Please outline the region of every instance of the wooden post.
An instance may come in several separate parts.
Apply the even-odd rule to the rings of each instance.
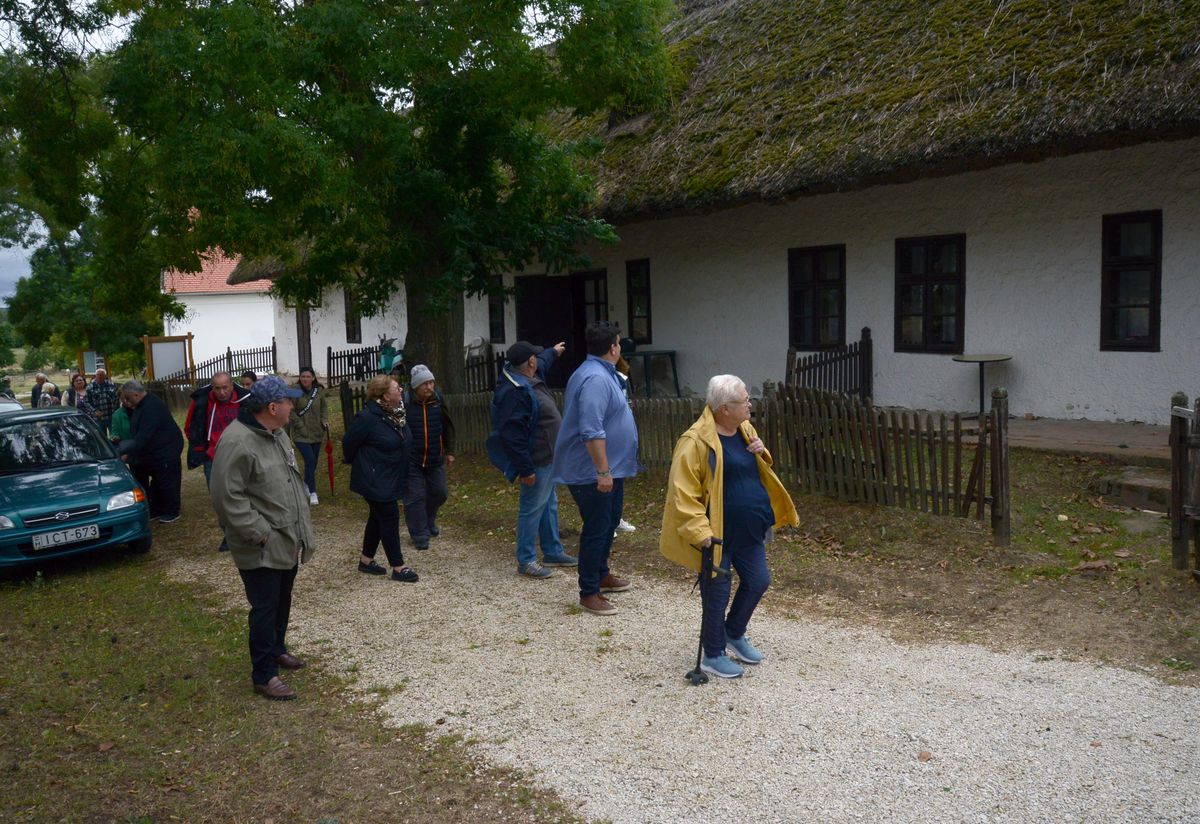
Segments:
[[[1200,409],[1200,399],[1196,399],[1189,425],[1187,464],[1188,470],[1186,492],[1183,509],[1184,521],[1182,527],[1183,535],[1193,543],[1195,551],[1195,559],[1193,563],[1193,574],[1200,583],[1200,527],[1198,523],[1200,519],[1200,427],[1196,424]],[[1183,568],[1187,568],[1186,548]]]
[[[151,348],[148,336],[142,336],[141,339],[144,345],[145,357],[148,380],[153,380],[155,378],[152,357]]]
[[[189,332],[187,335],[187,357],[189,378],[194,385],[195,382],[195,364],[193,352],[193,333]]]
[[[870,327],[863,327],[861,334],[861,345],[859,362],[860,366],[860,394],[865,403],[873,396],[873,351]]]
[[[994,422],[993,441],[994,457],[992,467],[992,504],[991,521],[993,536],[993,541],[996,546],[1009,546],[1011,533],[1008,432],[1008,401],[1007,390],[1001,386],[992,390],[992,417]]]
[[[1187,412],[1188,398],[1183,392],[1177,392],[1172,395],[1169,440],[1171,459],[1171,494],[1169,511],[1172,547],[1172,564],[1175,569],[1187,569],[1190,531],[1187,527],[1189,521],[1184,513],[1184,505],[1188,498],[1187,488],[1190,476],[1188,465],[1189,414],[1181,414]],[[1180,407],[1180,414],[1175,413]]]

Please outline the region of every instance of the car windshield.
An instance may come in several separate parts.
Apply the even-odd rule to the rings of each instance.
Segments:
[[[18,472],[42,467],[78,463],[90,463],[111,459],[113,455],[111,448],[94,428],[88,425],[82,417],[58,417],[49,419],[15,422],[0,426],[0,473]]]

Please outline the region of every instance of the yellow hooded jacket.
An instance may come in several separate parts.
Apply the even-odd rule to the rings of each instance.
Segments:
[[[666,558],[699,572],[702,556],[696,548],[708,537],[723,537],[723,457],[712,411],[706,406],[701,416],[678,440],[673,455],[660,540],[660,551]],[[772,458],[767,450],[756,455],[759,476],[768,494],[775,517],[774,527],[799,524],[798,514],[788,493],[771,468]],[[749,422],[743,422],[738,429],[746,443],[759,436]],[[714,552],[714,564],[720,565],[721,549],[718,545]],[[710,454],[715,455],[715,468],[710,471]]]

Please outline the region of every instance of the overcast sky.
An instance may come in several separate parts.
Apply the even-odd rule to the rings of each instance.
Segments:
[[[4,301],[14,293],[16,281],[20,278],[29,274],[29,265],[28,261],[29,251],[22,249],[6,249],[0,248],[0,301]]]

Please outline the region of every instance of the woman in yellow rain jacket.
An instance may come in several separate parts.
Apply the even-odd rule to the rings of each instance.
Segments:
[[[714,564],[728,573],[732,564],[740,582],[733,603],[729,606],[730,575],[717,575],[707,584],[701,670],[720,677],[735,678],[744,671],[729,655],[746,664],[758,664],[764,656],[746,638],[746,629],[755,607],[771,583],[764,545],[773,527],[798,524],[798,514],[785,488],[771,469],[771,457],[749,421],[751,405],[745,384],[734,375],[718,375],[709,380],[704,413],[680,438],[674,450],[662,525],[660,551],[668,558],[699,572],[702,559],[698,547],[708,546],[715,535],[724,543],[714,548]]]

